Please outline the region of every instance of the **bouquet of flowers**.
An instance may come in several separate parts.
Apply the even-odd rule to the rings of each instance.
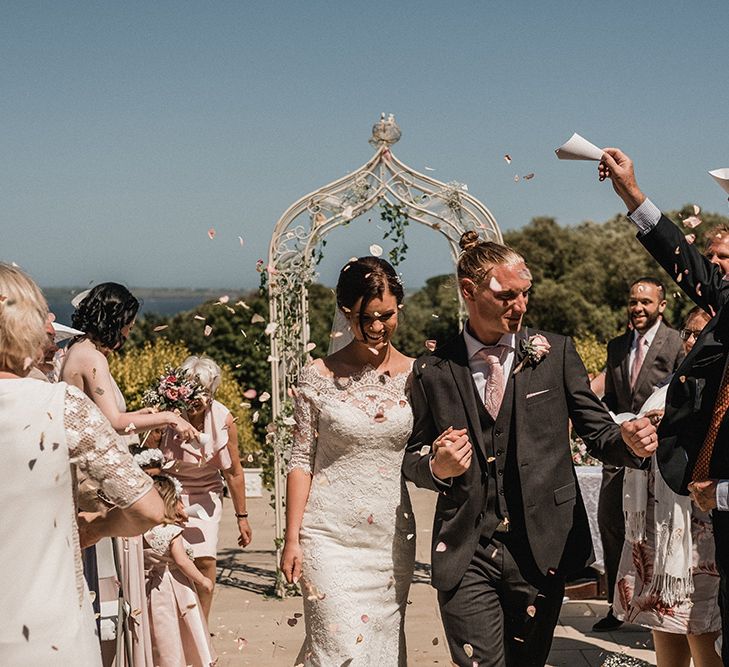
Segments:
[[[164,410],[180,412],[186,411],[195,401],[204,398],[205,390],[195,377],[191,377],[188,371],[178,368],[166,367],[164,374],[160,376],[155,386],[146,391],[143,396],[143,402],[145,406]]]
[[[590,456],[588,452],[585,444],[581,438],[576,436],[571,439],[570,443],[573,462],[575,466],[598,466],[602,465],[600,461]]]

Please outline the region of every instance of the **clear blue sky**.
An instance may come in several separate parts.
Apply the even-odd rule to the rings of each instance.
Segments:
[[[491,209],[502,229],[518,228],[537,215],[553,215],[563,224],[605,219],[622,210],[609,185],[597,183],[595,163],[558,162],[552,151],[575,130],[599,145],[620,145],[635,158],[640,183],[658,205],[669,209],[692,201],[726,214],[727,198],[706,174],[707,169],[729,166],[729,89],[726,69],[729,20],[726,2],[457,2],[180,2],[28,2],[4,1],[0,15],[0,258],[23,265],[43,286],[85,285],[93,281],[116,280],[133,286],[250,287],[256,283],[255,260],[265,255],[273,224],[292,201],[368,160],[370,127],[382,111],[395,113],[404,134],[395,155],[415,168],[434,167],[436,179],[461,181]],[[362,254],[382,233],[364,222],[334,236],[322,269],[322,282],[333,284],[337,267],[351,255]],[[446,247],[433,249],[428,235],[414,233],[404,275],[409,287],[450,268]],[[534,171],[533,181],[514,183],[513,176]],[[218,232],[213,242],[205,234],[212,225]],[[506,151],[514,158],[510,166],[501,158]]]

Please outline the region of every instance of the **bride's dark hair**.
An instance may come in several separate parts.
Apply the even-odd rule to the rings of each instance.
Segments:
[[[81,302],[72,316],[72,323],[74,327],[82,331],[95,342],[109,349],[118,349],[123,344],[124,340],[122,329],[132,323],[139,309],[139,302],[127,288],[117,283],[108,282],[96,285]]]
[[[360,328],[366,337],[362,323],[363,314],[369,302],[376,298],[381,298],[387,289],[396,299],[398,306],[402,304],[404,293],[402,284],[394,268],[386,260],[372,256],[367,256],[351,260],[343,267],[340,273],[336,290],[337,305],[341,310],[350,311],[361,298],[359,313]]]

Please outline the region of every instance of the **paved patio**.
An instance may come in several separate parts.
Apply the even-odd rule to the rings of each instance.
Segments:
[[[210,631],[215,633],[214,644],[219,656],[219,667],[250,665],[261,667],[293,666],[304,634],[301,598],[292,598],[282,601],[273,598],[272,583],[275,569],[273,545],[273,512],[267,497],[248,502],[254,536],[251,548],[243,552],[237,548],[232,506],[226,501],[219,545],[218,580],[211,617]],[[655,666],[655,658],[650,633],[637,626],[628,626],[615,633],[597,634],[590,632],[591,625],[606,612],[607,605],[603,600],[565,602],[556,632],[549,663],[553,667],[600,666],[610,653],[621,653],[639,658]],[[417,520],[417,562],[406,622],[409,662],[412,666],[451,665],[439,616],[435,594],[429,583],[429,550],[434,494],[411,488],[414,509]]]

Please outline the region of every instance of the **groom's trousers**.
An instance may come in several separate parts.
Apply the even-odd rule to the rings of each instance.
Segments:
[[[524,534],[496,532],[492,538],[482,537],[471,562],[459,585],[450,591],[439,591],[438,595],[442,618],[454,664],[465,667],[471,667],[477,663],[480,667],[543,667],[547,660],[564,595],[565,581],[561,576],[545,576],[538,570]]]

